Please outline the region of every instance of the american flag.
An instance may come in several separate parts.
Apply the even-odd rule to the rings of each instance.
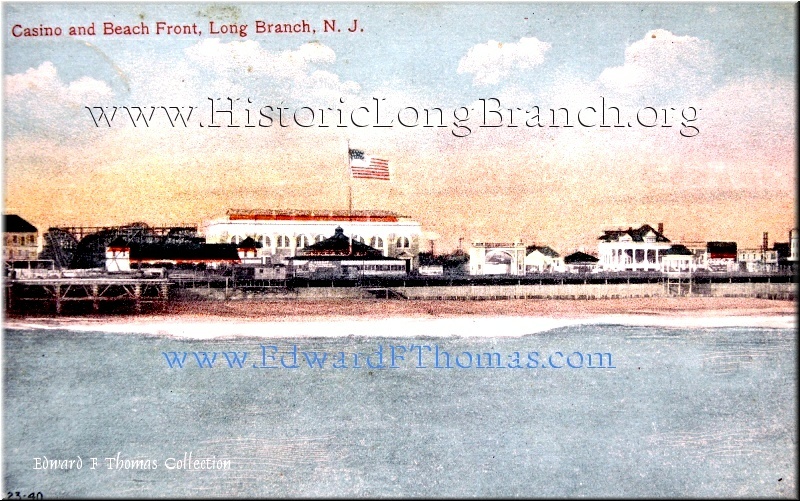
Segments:
[[[352,178],[370,179],[384,180],[389,181],[390,179],[389,164],[388,160],[376,158],[365,154],[363,150],[350,149],[349,152],[351,174]]]

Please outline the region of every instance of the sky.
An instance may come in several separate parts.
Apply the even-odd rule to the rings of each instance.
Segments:
[[[563,255],[576,250],[593,252],[604,229],[663,223],[666,237],[676,242],[734,240],[742,247],[758,247],[763,231],[774,241],[785,241],[796,222],[796,5],[776,3],[719,4],[423,3],[395,4],[340,3],[218,4],[4,3],[3,8],[3,162],[5,210],[21,215],[43,231],[55,225],[111,225],[142,221],[152,225],[201,224],[234,209],[347,209],[350,188],[354,209],[391,210],[418,220],[438,251],[452,250],[460,241],[517,241],[550,246]],[[390,161],[392,181],[350,180],[348,174],[348,146]],[[313,33],[256,33],[257,23],[302,25],[304,19]],[[103,34],[104,22],[118,28],[147,26],[148,34]],[[156,33],[159,24],[189,26],[187,34]],[[166,116],[191,109],[188,121],[174,126]],[[37,28],[61,28],[61,36],[31,36]],[[69,27],[93,27],[96,34],[69,34]],[[119,108],[108,126],[98,113]],[[132,120],[138,113],[141,106],[150,125]],[[336,20],[336,30],[325,31],[325,20]],[[287,108],[282,127],[276,109]]]

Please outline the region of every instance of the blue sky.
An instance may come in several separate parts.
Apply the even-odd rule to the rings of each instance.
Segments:
[[[84,25],[108,20],[120,24],[138,24],[141,14],[149,25],[158,20],[200,23],[212,17],[220,23],[236,22],[249,24],[248,38],[226,36],[225,41],[255,40],[273,50],[292,50],[302,43],[318,41],[333,49],[338,59],[333,69],[343,80],[357,81],[368,94],[393,81],[425,88],[444,104],[460,103],[472,96],[477,97],[502,85],[473,89],[469,75],[457,74],[458,62],[472,46],[490,41],[513,42],[525,37],[534,37],[552,44],[545,61],[535,68],[511,75],[509,81],[539,87],[548,85],[559,74],[592,80],[606,68],[623,64],[625,47],[641,39],[645,32],[658,28],[680,35],[700,36],[715,48],[715,83],[769,71],[779,77],[792,77],[796,71],[796,49],[793,39],[794,7],[790,4],[524,4],[334,4],[228,4],[225,8],[188,4],[96,4],[5,4],[5,25]],[[200,40],[196,37],[130,37],[82,37],[78,40],[50,39],[17,39],[6,35],[5,74],[19,73],[46,61],[53,62],[66,82],[86,75],[114,84],[107,60],[87,47],[81,47],[80,40],[87,40],[101,49],[110,60],[140,59],[155,52],[164,63],[183,61],[182,51]],[[253,21],[257,19],[280,22],[306,19],[319,26],[321,19],[358,20],[366,32],[355,35],[309,34],[255,35]]]
[[[340,208],[346,188],[341,166],[345,141],[391,160],[392,183],[355,182],[356,208],[391,209],[417,218],[425,228],[443,235],[444,249],[463,237],[468,240],[521,238],[530,243],[551,244],[559,250],[593,249],[595,239],[607,226],[663,222],[673,240],[735,239],[755,246],[764,230],[781,240],[794,224],[795,149],[796,7],[791,4],[482,4],[59,4],[4,3],[4,121],[6,204],[41,227],[53,224],[120,224],[141,218],[153,224],[195,222],[222,215],[227,208],[289,207]],[[198,106],[205,113],[208,97],[252,98],[255,110],[262,105],[328,106],[342,96],[353,107],[379,95],[390,108],[475,106],[480,98],[498,98],[505,106],[595,107],[602,96],[629,114],[644,106],[698,107],[699,136],[682,138],[676,128],[586,129],[481,129],[467,138],[455,138],[448,129],[299,129],[171,129],[161,124],[145,130],[123,125],[104,130],[94,127],[84,106]],[[12,26],[57,26],[147,23],[153,31],[158,20],[184,24],[198,23],[203,36],[13,37]],[[364,33],[255,34],[256,19],[277,23],[307,21],[321,32],[322,19],[336,19],[342,26],[357,18]],[[248,36],[212,36],[206,31],[210,21],[248,24]]]

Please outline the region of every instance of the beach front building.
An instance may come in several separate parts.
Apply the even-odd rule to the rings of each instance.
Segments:
[[[311,278],[352,278],[375,277],[394,277],[405,276],[410,270],[410,261],[399,258],[390,258],[383,255],[382,251],[368,245],[352,239],[345,234],[343,228],[337,226],[333,236],[298,250],[298,255],[286,259],[290,263],[288,272],[291,276]]]
[[[4,214],[3,229],[4,236],[3,255],[4,261],[17,261],[36,260],[38,256],[38,231],[36,227],[18,215],[12,214]]]
[[[526,247],[522,242],[504,243],[473,242],[469,252],[469,265],[470,275],[525,275],[525,265]]]
[[[242,265],[254,265],[263,264],[263,260],[258,255],[258,250],[263,246],[251,237],[247,237],[236,245],[238,256]]]
[[[542,273],[561,272],[565,271],[563,258],[551,248],[547,246],[528,246],[526,249],[526,255],[524,261],[526,274],[533,273]]]
[[[800,259],[800,233],[797,228],[790,230],[789,237],[790,250],[789,254],[788,261],[797,263]]]
[[[177,244],[147,243],[129,243],[119,237],[106,246],[106,257],[105,266],[107,272],[129,272],[136,269],[151,268],[176,269],[216,269],[238,265],[241,261],[236,246],[228,244],[185,243]]]
[[[599,259],[597,257],[581,252],[576,252],[563,258],[564,266],[564,271],[568,273],[578,273],[582,274],[587,273],[592,273],[598,270]]]
[[[752,248],[750,249],[740,249],[738,252],[738,259],[739,271],[743,271],[753,273],[768,273],[778,271],[778,251],[773,249]]]
[[[706,270],[714,272],[724,272],[729,273],[738,270],[737,259],[738,255],[736,242],[730,242],[712,241],[707,243],[706,258]]]
[[[349,211],[323,210],[231,210],[226,217],[207,222],[202,229],[208,243],[232,243],[237,245],[249,237],[261,246],[255,252],[262,263],[271,265],[288,264],[290,258],[297,257],[302,250],[329,237],[340,227],[347,238],[377,249],[383,257],[400,259],[407,262],[407,267],[412,270],[417,269],[420,243],[421,224],[394,212],[357,210]]]
[[[106,248],[106,263],[105,267],[107,272],[114,273],[127,273],[131,271],[130,262],[130,244],[120,237],[118,237],[108,244]]]
[[[675,244],[661,254],[661,271],[667,273],[687,273],[697,271],[697,262],[695,258],[695,253],[685,245]]]
[[[626,230],[614,230],[606,231],[599,238],[598,248],[599,258],[598,266],[604,271],[659,271],[661,267],[661,259],[663,255],[671,246],[670,240],[663,235],[663,227],[659,224],[660,232],[646,224],[637,229],[631,227]]]
[[[685,241],[680,243],[691,252],[693,256],[693,266],[695,270],[707,270],[708,268],[707,260],[708,256],[707,247],[707,242],[703,241]]]

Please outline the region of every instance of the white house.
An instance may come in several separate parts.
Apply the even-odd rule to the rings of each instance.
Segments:
[[[608,271],[659,271],[661,267],[660,263],[663,255],[671,246],[670,240],[665,237],[661,232],[646,224],[637,229],[631,227],[626,230],[613,230],[607,231],[599,238],[598,249],[599,259],[598,266],[602,269]]]
[[[560,272],[564,272],[564,260],[552,248],[545,246],[530,246],[525,249],[527,254],[524,259],[525,269],[525,273]]]

